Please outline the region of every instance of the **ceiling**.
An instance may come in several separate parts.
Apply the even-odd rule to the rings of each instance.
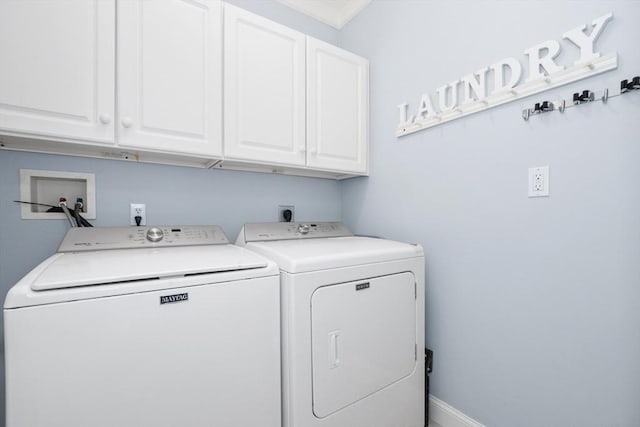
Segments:
[[[335,28],[340,29],[353,18],[369,4],[372,0],[276,0],[279,2],[299,12],[303,13]]]

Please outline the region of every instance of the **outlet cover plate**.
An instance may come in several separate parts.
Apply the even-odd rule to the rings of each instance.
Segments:
[[[541,166],[539,167],[535,167],[529,168],[528,191],[528,197],[549,197],[549,186],[550,182],[549,177],[549,166]]]
[[[140,226],[146,226],[146,204],[138,204],[130,203],[130,225],[137,226],[135,219],[136,216],[141,216]]]

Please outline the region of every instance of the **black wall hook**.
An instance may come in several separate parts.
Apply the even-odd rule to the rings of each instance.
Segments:
[[[555,108],[553,103],[549,101],[544,101],[534,104],[533,109],[529,109],[523,110],[523,119],[528,120],[531,115],[538,114],[545,112],[553,111]]]
[[[640,76],[636,76],[631,79],[631,81],[625,79],[620,82],[620,92],[623,93],[628,92],[626,91],[636,90],[640,89]]]
[[[554,104],[551,102],[547,101],[543,101],[540,107],[540,109],[544,112],[553,111],[554,109]]]
[[[532,116],[557,110],[563,114],[567,109],[586,103],[597,101],[601,101],[605,104],[612,98],[623,94],[630,91],[640,91],[640,76],[635,76],[629,79],[619,81],[620,91],[617,90],[616,83],[611,82],[613,85],[597,91],[585,90],[573,93],[571,98],[564,98],[552,101],[543,101],[536,103],[530,108],[522,109],[522,117],[526,122]]]
[[[536,103],[534,106],[533,113],[536,114],[543,112],[553,111],[554,109],[554,105],[552,102],[548,101],[542,101],[544,102]]]
[[[573,96],[573,100],[574,104],[582,104],[580,103],[590,102],[594,100],[594,93],[588,90],[583,90],[582,94],[578,93],[574,93]]]

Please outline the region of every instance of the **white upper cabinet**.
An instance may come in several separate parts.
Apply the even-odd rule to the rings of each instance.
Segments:
[[[118,100],[119,114],[117,126],[119,145],[124,147],[145,148],[151,150],[219,157],[222,152],[222,4],[217,0],[118,0]]]
[[[51,138],[82,142],[114,143],[115,55],[115,1],[93,0],[42,1],[0,0],[0,116],[0,132],[8,134],[34,136],[46,135]]]
[[[307,47],[307,166],[315,168],[366,174],[368,170],[368,115],[369,111],[368,98],[368,60],[331,45],[309,37]]]
[[[225,141],[224,152],[226,158],[254,161],[264,163],[305,166],[305,35],[256,15],[227,4],[225,8],[225,33],[224,52],[225,74]]]
[[[368,61],[336,47],[219,0],[0,0],[0,147],[10,149],[247,170],[336,178],[368,174]]]

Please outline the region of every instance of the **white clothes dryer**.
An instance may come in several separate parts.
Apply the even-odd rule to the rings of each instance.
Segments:
[[[424,254],[421,246],[374,238],[354,236],[342,223],[265,223],[244,225],[235,243],[277,262],[280,268],[282,324],[283,427],[421,427],[425,426],[424,387],[425,382],[424,349]]]
[[[278,268],[274,263],[254,253],[230,244],[218,226],[178,227],[74,228],[68,232],[57,253],[40,264],[9,291],[4,304],[6,369],[6,427],[212,427],[281,426],[279,283]]]

